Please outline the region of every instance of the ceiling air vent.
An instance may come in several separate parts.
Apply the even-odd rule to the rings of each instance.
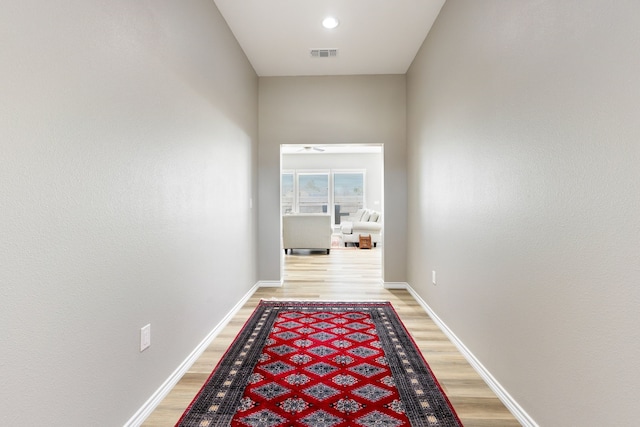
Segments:
[[[325,58],[336,57],[337,55],[338,50],[336,49],[313,49],[310,51],[312,57]]]

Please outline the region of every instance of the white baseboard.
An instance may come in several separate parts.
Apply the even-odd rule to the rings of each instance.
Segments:
[[[423,308],[442,331],[454,344],[470,364],[482,378],[519,422],[525,427],[539,427],[537,423],[531,417],[481,363],[463,343],[436,314],[408,283],[405,288]]]
[[[281,287],[284,285],[283,284],[282,280],[278,281],[260,281],[257,283],[257,287]]]
[[[124,427],[139,427],[173,388],[193,364],[201,355],[227,324],[256,291],[261,285],[259,281],[246,293],[226,315],[200,343],[156,391],[143,405],[124,425]]]
[[[410,285],[406,282],[383,282],[383,288],[386,289],[408,289]]]

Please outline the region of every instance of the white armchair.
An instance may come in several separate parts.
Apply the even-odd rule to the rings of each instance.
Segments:
[[[283,222],[283,247],[286,255],[288,250],[299,249],[326,249],[327,254],[330,254],[332,229],[331,224],[331,216],[326,214],[293,214],[282,216]]]

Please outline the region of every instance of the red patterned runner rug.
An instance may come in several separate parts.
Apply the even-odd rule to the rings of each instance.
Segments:
[[[303,426],[313,427],[382,426],[386,427],[405,426],[463,426],[427,364],[390,303],[261,301],[216,368],[177,424],[181,427],[211,427],[215,426],[270,427]]]

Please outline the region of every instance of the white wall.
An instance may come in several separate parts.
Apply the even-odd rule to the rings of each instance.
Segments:
[[[640,314],[640,119],[639,2],[630,0],[604,4],[600,0],[515,2],[495,0],[475,1],[448,0],[408,74],[409,230],[408,281],[526,411],[542,426],[636,425],[640,377]],[[431,270],[437,270],[437,287],[430,284]]]
[[[124,424],[258,279],[256,257],[257,209],[249,210],[249,198],[257,199],[257,77],[211,1],[56,1],[22,0],[3,2],[0,23],[2,38],[0,53],[0,351],[0,424],[72,426],[95,422],[112,426]],[[151,322],[151,348],[139,353],[140,327]]]
[[[282,170],[306,169],[311,170],[364,170],[365,207],[371,209],[381,211],[383,198],[383,157],[382,153],[359,153],[355,154],[347,153],[342,154],[324,153],[298,153],[294,154],[282,154]]]
[[[384,256],[384,280],[391,282],[406,282],[405,258],[406,234],[406,109],[405,75],[385,75],[381,76],[292,77],[261,77],[259,83],[259,201],[260,205],[259,226],[259,274],[261,279],[276,281],[280,279],[280,260],[283,255],[279,247],[280,217],[279,192],[280,144],[334,144],[357,143],[384,144],[384,221],[385,233]]]

